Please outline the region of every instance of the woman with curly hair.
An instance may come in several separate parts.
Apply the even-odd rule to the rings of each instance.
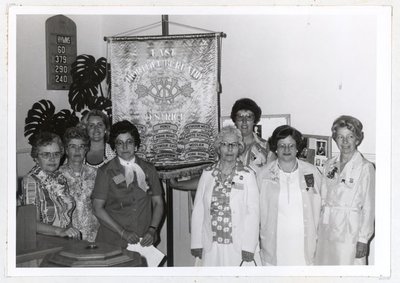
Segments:
[[[60,159],[64,153],[64,148],[61,140],[59,136],[53,133],[47,132],[41,132],[36,134],[32,146],[31,155],[36,164],[27,175],[23,177],[22,186],[22,205],[35,205],[37,213],[37,233],[62,237],[80,238],[80,231],[72,226],[72,214],[75,207],[75,202],[69,191],[67,180],[59,170]]]

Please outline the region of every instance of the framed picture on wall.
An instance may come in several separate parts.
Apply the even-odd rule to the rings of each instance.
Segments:
[[[290,114],[273,114],[271,115],[261,115],[259,123],[254,127],[254,132],[260,137],[266,140],[271,136],[273,132],[278,126],[285,125],[290,125]],[[229,125],[234,125],[233,121],[231,120],[230,116],[221,116],[221,127],[223,127]]]
[[[300,159],[308,162],[314,165],[322,172],[323,167],[327,159],[331,158],[332,154],[332,138],[329,136],[310,135],[304,134],[303,136],[305,140],[306,146],[303,150],[300,155]]]

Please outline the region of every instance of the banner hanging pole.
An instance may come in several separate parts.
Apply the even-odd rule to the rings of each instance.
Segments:
[[[169,28],[168,15],[162,15],[162,35],[165,36],[169,35]]]
[[[167,266],[169,267],[174,266],[174,253],[173,218],[173,189],[170,184],[170,180],[168,178],[166,181],[166,186],[167,208]],[[162,35],[164,36],[168,36],[169,34],[169,28],[168,15],[162,15]]]

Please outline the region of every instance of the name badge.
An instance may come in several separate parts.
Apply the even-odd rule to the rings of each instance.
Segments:
[[[118,175],[114,177],[113,176],[113,180],[117,185],[125,181],[125,176],[122,174],[120,174]]]

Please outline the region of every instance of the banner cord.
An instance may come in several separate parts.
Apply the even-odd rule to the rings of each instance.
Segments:
[[[114,37],[130,33],[135,33],[140,31],[141,30],[145,30],[150,29],[158,26],[163,22],[159,21],[157,22],[143,26],[133,29],[123,32],[116,34],[110,37]]]
[[[111,37],[115,37],[128,34],[133,34],[159,26],[162,24],[162,21],[159,21],[154,23],[143,26],[126,31],[110,36],[104,37],[106,38]],[[216,33],[216,31],[214,31],[197,27],[179,23],[170,21],[165,21],[168,22],[170,24],[178,26],[190,28],[201,31]]]

